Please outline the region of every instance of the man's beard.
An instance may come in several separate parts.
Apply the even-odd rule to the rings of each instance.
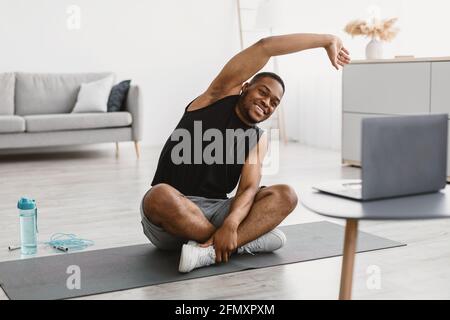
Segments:
[[[245,108],[245,100],[247,96],[248,92],[247,91],[243,93],[242,92],[238,101],[237,108],[239,108],[240,113],[245,119],[248,123],[255,124],[262,122],[263,121],[258,121],[252,118],[249,113],[250,112],[249,109]]]

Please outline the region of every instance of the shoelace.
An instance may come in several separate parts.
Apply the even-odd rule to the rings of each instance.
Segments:
[[[254,253],[250,251],[251,250],[245,247],[244,248],[244,252],[246,252],[252,255],[256,255]]]
[[[200,256],[198,261],[198,265],[204,266],[205,265],[210,265],[212,260],[213,263],[215,260],[214,251],[209,249],[208,248],[208,252],[204,255]]]
[[[252,252],[252,250],[255,251],[261,250],[262,246],[261,242],[260,244],[261,239],[259,238],[243,246],[244,251],[252,255],[254,255],[256,254]]]

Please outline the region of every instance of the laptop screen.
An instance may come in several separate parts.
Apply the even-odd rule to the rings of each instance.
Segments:
[[[447,150],[447,136],[448,118],[447,114],[432,115],[403,116],[368,118],[363,119],[362,126],[362,144],[361,148],[362,170],[362,193],[363,199],[373,199],[431,192],[444,188],[446,184]]]

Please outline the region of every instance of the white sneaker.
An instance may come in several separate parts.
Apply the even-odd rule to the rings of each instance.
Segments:
[[[179,265],[179,272],[186,273],[191,271],[197,268],[208,266],[215,263],[215,251],[213,245],[205,248],[198,246],[198,243],[194,241],[189,241],[188,243],[183,245]]]
[[[272,252],[281,248],[284,246],[287,240],[285,235],[280,229],[275,229],[263,235],[255,240],[250,242],[245,245],[240,247],[237,252],[240,254],[247,253],[253,254],[260,252]]]

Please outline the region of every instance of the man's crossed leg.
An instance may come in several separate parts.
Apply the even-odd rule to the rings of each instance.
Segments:
[[[201,247],[197,243],[204,243],[210,239],[221,225],[228,214],[233,199],[210,199],[198,197],[187,197],[171,186],[166,184],[158,184],[148,191],[142,202],[142,211],[144,231],[154,245],[162,249],[178,249],[183,246],[182,255],[180,261],[180,272],[188,272],[195,268],[211,264],[215,262],[228,262],[228,257],[216,253],[213,247]],[[283,246],[286,240],[284,234],[276,228],[295,208],[297,204],[297,197],[293,189],[286,185],[276,185],[262,188],[256,193],[254,201],[248,214],[237,229],[237,253],[248,253],[273,251]],[[186,246],[182,244],[191,240]]]

